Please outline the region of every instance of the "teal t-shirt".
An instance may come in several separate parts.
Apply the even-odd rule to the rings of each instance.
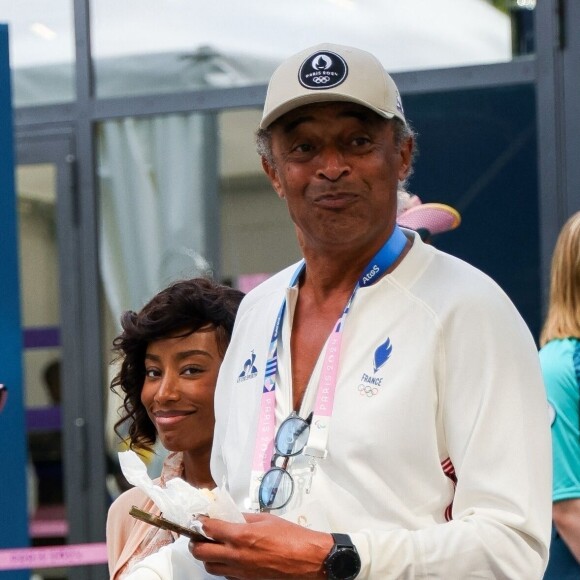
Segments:
[[[557,501],[580,498],[580,339],[568,338],[570,339],[555,339],[544,345],[539,354],[552,420],[553,476],[553,502]]]

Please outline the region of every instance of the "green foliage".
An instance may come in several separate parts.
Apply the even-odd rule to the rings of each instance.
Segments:
[[[507,14],[509,11],[509,7],[513,2],[513,0],[488,0],[489,3],[499,10]]]

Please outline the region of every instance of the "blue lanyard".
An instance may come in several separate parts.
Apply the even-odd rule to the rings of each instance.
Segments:
[[[357,283],[337,324],[335,331],[341,331],[341,325],[349,311],[350,306],[359,287],[366,287],[375,283],[391,267],[401,254],[408,239],[396,224],[390,237],[367,265]],[[287,300],[284,298],[280,307],[274,327],[268,353],[263,391],[265,393],[275,391],[275,376],[277,372],[277,344],[281,329]],[[305,267],[306,262],[302,261],[293,275],[289,287],[295,286]]]

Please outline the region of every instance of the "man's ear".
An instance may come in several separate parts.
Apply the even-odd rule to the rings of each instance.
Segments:
[[[261,158],[262,167],[265,173],[268,177],[274,189],[280,198],[284,199],[285,196],[282,189],[278,175],[277,171],[273,165],[264,157]]]
[[[401,164],[399,169],[399,173],[398,177],[399,181],[403,181],[407,178],[411,168],[411,164],[413,156],[414,146],[414,139],[410,136],[405,142],[401,144],[400,150]]]

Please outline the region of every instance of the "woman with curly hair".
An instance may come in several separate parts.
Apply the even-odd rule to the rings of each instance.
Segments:
[[[115,425],[115,431],[121,436],[121,427],[126,429],[130,449],[151,451],[158,438],[169,453],[157,484],[164,486],[171,478],[180,477],[195,487],[214,488],[209,465],[214,431],[214,391],[220,365],[230,340],[236,312],[244,293],[205,278],[195,278],[174,283],[154,296],[139,312],[127,311],[121,317],[122,333],[112,342],[121,367],[111,384],[111,389],[123,395],[122,415]],[[130,507],[135,505],[146,511],[159,514],[159,510],[143,491],[134,487],[119,496],[110,507],[107,520],[107,540],[110,576],[113,580],[123,578],[133,564],[156,552],[163,546],[173,542],[178,536],[134,519],[129,514]]]

